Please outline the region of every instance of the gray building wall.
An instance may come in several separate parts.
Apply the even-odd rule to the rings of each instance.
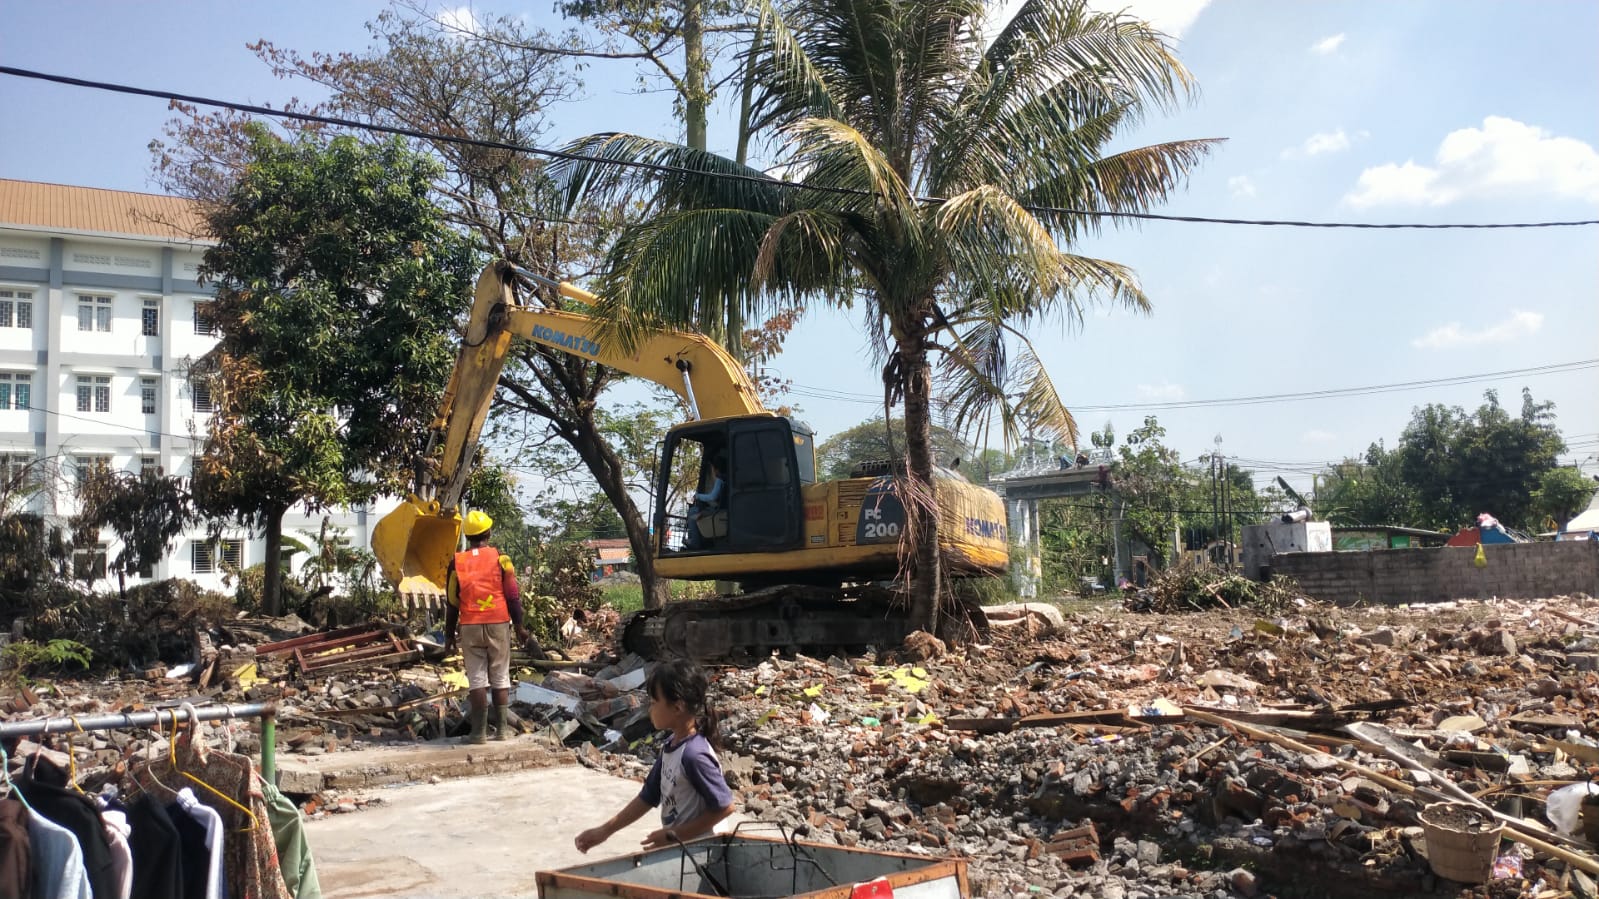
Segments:
[[[1576,541],[1491,545],[1483,547],[1488,564],[1482,569],[1474,565],[1477,547],[1451,547],[1354,552],[1286,553],[1272,556],[1271,572],[1295,579],[1307,595],[1320,600],[1340,604],[1367,603],[1389,605],[1498,597],[1522,599],[1581,593],[1599,596],[1599,542]]]

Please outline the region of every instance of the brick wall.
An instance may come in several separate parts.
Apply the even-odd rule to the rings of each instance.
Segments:
[[[1599,543],[1586,541],[1485,545],[1488,566],[1480,569],[1473,564],[1476,547],[1452,547],[1354,552],[1275,554],[1271,560],[1271,572],[1294,578],[1308,596],[1340,604],[1363,602],[1391,605],[1496,597],[1533,598],[1576,593],[1599,595]]]

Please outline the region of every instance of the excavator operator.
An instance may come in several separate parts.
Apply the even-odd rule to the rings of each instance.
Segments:
[[[470,732],[461,740],[465,743],[481,744],[487,741],[489,694],[492,688],[495,714],[495,740],[508,740],[512,734],[512,720],[509,712],[511,631],[524,643],[529,639],[513,562],[488,544],[494,520],[481,510],[471,510],[466,517],[463,529],[469,544],[466,550],[456,553],[449,566],[446,587],[448,606],[445,627],[447,653],[455,647],[458,623],[469,690]]]

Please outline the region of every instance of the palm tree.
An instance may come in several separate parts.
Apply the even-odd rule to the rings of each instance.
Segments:
[[[904,402],[912,617],[927,630],[936,625],[940,593],[937,520],[932,511],[930,432],[937,386],[949,421],[998,422],[1008,440],[1026,429],[1076,442],[1074,423],[1022,329],[1040,318],[1076,325],[1088,303],[1106,302],[1146,311],[1150,306],[1131,269],[1069,251],[1103,222],[1095,212],[1145,211],[1172,192],[1210,148],[1210,141],[1176,141],[1103,156],[1105,144],[1149,110],[1169,108],[1192,93],[1193,81],[1163,36],[1139,20],[1090,12],[1081,0],[1029,0],[987,41],[982,0],[798,0],[782,12],[766,9],[755,112],[780,161],[769,173],[679,145],[621,133],[591,135],[570,148],[584,158],[564,164],[570,198],[646,196],[646,216],[623,234],[611,252],[601,312],[624,342],[660,325],[701,327],[714,335],[730,303],[754,315],[817,300],[862,310],[881,365],[887,408]]]

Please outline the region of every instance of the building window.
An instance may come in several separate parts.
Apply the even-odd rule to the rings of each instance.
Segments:
[[[143,477],[151,477],[159,475],[158,457],[153,455],[142,455],[139,460],[140,462],[140,475]]]
[[[78,331],[83,332],[94,331],[111,332],[112,296],[80,296],[78,307]]]
[[[17,454],[0,454],[0,493],[5,493],[24,486],[36,477],[33,466],[37,459],[32,455],[16,453]]]
[[[196,381],[191,384],[193,403],[193,411],[197,413],[209,413],[214,411],[214,403],[209,385]]]
[[[32,328],[32,292],[8,289],[0,289],[0,327],[28,329]]]
[[[194,331],[196,335],[211,336],[216,334],[217,328],[211,314],[211,303],[197,302],[194,305]]]
[[[81,487],[90,471],[105,473],[110,470],[113,458],[109,455],[79,455],[74,457],[74,471],[76,483]]]
[[[73,551],[73,566],[74,576],[79,580],[87,582],[105,578],[108,570],[107,559],[108,544],[100,543],[92,547],[78,548]]]
[[[159,300],[146,298],[143,302],[142,317],[142,336],[159,336],[159,319],[160,311]]]
[[[143,414],[155,414],[157,410],[158,379],[151,377],[142,377],[141,382],[141,406]]]
[[[213,573],[221,566],[241,568],[243,544],[241,539],[224,539],[215,544],[205,540],[194,541],[191,545],[191,556],[192,568],[195,573]]]
[[[0,410],[14,409],[19,410],[28,409],[31,405],[31,372],[0,372]]]
[[[77,399],[77,412],[110,412],[110,386],[111,378],[107,376],[78,375],[76,379]]]

